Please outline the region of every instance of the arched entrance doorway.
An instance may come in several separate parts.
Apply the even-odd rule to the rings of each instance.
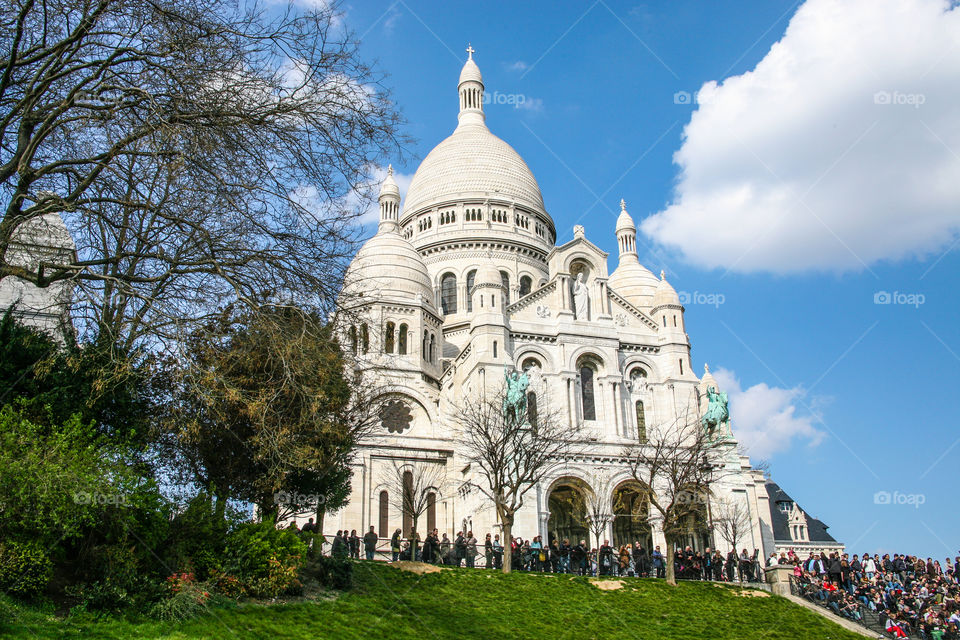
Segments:
[[[652,549],[652,530],[649,524],[649,503],[636,482],[626,482],[619,485],[612,493],[613,531],[613,545],[617,548],[623,545],[639,542],[649,553]]]
[[[569,539],[572,546],[581,540],[589,540],[589,529],[587,523],[587,499],[591,492],[590,488],[580,480],[573,478],[566,478],[555,482],[548,496],[548,506],[550,514],[548,524],[548,543],[554,539],[558,540]]]
[[[711,546],[710,539],[710,526],[706,506],[703,502],[698,502],[692,505],[683,518],[683,529],[685,530],[677,544],[679,548],[689,546],[695,551],[702,551]]]

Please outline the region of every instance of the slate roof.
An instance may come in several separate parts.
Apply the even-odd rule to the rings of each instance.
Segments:
[[[769,500],[774,539],[778,541],[788,541],[792,540],[789,530],[788,519],[787,515],[781,511],[778,505],[779,502],[792,502],[802,509],[779,485],[769,480],[765,485]],[[824,542],[833,543],[838,542],[827,532],[828,526],[820,520],[812,517],[804,509],[804,514],[806,518],[808,538],[810,542]]]

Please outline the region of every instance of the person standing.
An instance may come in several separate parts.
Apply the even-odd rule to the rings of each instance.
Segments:
[[[499,534],[496,534],[492,543],[494,562],[494,568],[498,570],[502,568],[502,562],[504,550],[500,538]]]
[[[732,550],[728,552],[726,559],[726,580],[732,582],[736,580],[736,575],[735,571],[737,562],[737,558],[735,550]]]
[[[376,549],[376,545],[380,537],[375,533],[374,526],[371,525],[368,532],[364,535],[363,539],[365,554],[367,560],[373,560]]]
[[[560,573],[571,573],[571,546],[568,538],[564,538],[559,547]]]
[[[466,566],[470,568],[475,568],[475,559],[478,554],[477,545],[477,540],[474,536],[472,531],[468,531],[466,539]]]
[[[452,550],[452,544],[445,531],[440,542],[440,554],[441,562],[446,565],[452,564],[451,552]]]
[[[585,575],[587,550],[584,540],[580,540],[580,542],[571,549],[570,556],[573,572],[578,575]]]
[[[535,571],[542,571],[542,564],[541,560],[543,551],[539,536],[535,536],[530,544],[531,562],[531,569]]]
[[[466,540],[462,531],[459,531],[454,542],[454,547],[455,557],[454,564],[458,567],[462,566],[462,563],[466,556]]]
[[[652,562],[657,578],[665,578],[665,562],[659,545],[657,545],[652,553]]]
[[[713,580],[720,582],[723,578],[723,557],[719,549],[716,549],[712,560]]]
[[[493,550],[492,537],[490,533],[487,533],[485,536],[484,548],[485,562],[485,568],[489,569],[493,568]]]
[[[356,559],[359,559],[360,543],[361,541],[358,535],[356,530],[352,530],[349,538],[349,542],[350,556]]]
[[[391,544],[392,562],[397,562],[401,551],[401,538],[402,532],[400,528],[397,528],[395,532],[391,538]]]

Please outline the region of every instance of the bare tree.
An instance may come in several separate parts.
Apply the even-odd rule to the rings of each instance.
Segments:
[[[176,337],[178,326],[234,299],[252,303],[265,292],[315,308],[333,303],[343,267],[355,247],[359,209],[344,198],[366,183],[385,153],[397,151],[397,116],[377,74],[359,58],[356,42],[343,30],[333,4],[315,4],[311,10],[277,12],[255,4],[213,0],[13,0],[0,4],[0,280],[14,275],[42,288],[67,279],[79,286],[80,317],[111,343],[127,348],[149,339]],[[24,262],[11,254],[21,228],[50,214],[62,216],[76,243],[76,252]]]
[[[606,482],[599,482],[595,492],[587,487],[582,488],[585,500],[586,524],[596,539],[596,547],[598,550],[601,545],[601,537],[606,530],[609,523],[613,521],[613,515],[608,509],[603,497],[607,492],[608,488]]]
[[[418,525],[420,518],[426,514],[439,495],[443,495],[451,485],[447,475],[447,468],[444,463],[423,461],[419,460],[411,463],[394,462],[385,479],[390,505],[401,513],[403,518],[409,517],[411,521],[411,531],[402,533],[409,535],[411,546],[411,561],[416,559],[418,539]]]
[[[730,497],[719,501],[713,508],[713,522],[715,530],[719,533],[721,538],[730,545],[731,549],[736,553],[739,541],[743,539],[751,527],[750,513],[745,501]],[[738,570],[738,575],[742,584],[743,580],[742,573]]]
[[[480,481],[468,481],[469,485],[476,488],[491,501],[503,529],[505,547],[509,547],[515,515],[523,505],[525,494],[543,480],[552,465],[580,452],[588,441],[577,425],[573,425],[551,405],[546,397],[538,399],[535,426],[531,425],[522,412],[513,410],[508,403],[507,387],[503,387],[497,392],[477,398],[463,398],[455,411],[454,420],[458,432],[457,439],[466,460],[476,467]],[[511,572],[511,553],[504,554],[503,573]]]
[[[667,583],[675,585],[674,557],[677,541],[688,532],[691,524],[704,516],[712,484],[723,474],[719,461],[724,444],[710,436],[695,415],[684,413],[672,422],[658,425],[648,431],[647,443],[640,445],[629,445],[623,452],[629,463],[631,474],[647,497],[649,504],[661,519],[667,546],[665,557]]]

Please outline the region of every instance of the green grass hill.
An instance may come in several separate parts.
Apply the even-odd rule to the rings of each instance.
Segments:
[[[390,640],[445,638],[526,639],[614,638],[723,640],[768,639],[799,640],[859,640],[863,638],[784,598],[712,583],[682,583],[673,588],[658,580],[625,578],[611,588],[600,588],[591,579],[561,575],[516,573],[509,576],[486,570],[455,569],[418,573],[379,563],[360,562],[355,568],[355,586],[351,591],[307,601],[275,605],[248,604],[211,610],[199,618],[180,624],[143,620],[57,618],[49,612],[6,605],[0,608],[0,638],[141,638],[333,639],[337,640],[379,638]]]

